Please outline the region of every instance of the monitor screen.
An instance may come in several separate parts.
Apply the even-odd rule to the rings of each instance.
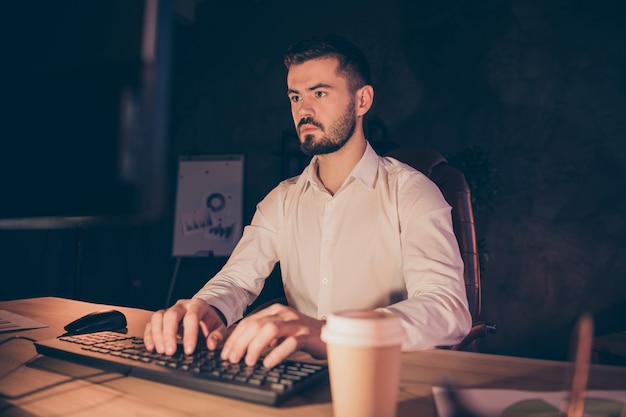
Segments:
[[[80,0],[70,1],[30,0],[13,2],[3,6],[4,28],[9,30],[3,60],[2,95],[2,121],[0,128],[0,228],[34,228],[61,227],[109,222],[141,222],[156,219],[162,214],[166,198],[167,130],[171,9],[170,0]]]

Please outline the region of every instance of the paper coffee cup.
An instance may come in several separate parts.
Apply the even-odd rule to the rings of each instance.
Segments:
[[[388,313],[372,310],[350,310],[329,315],[326,324],[322,329],[321,338],[327,345],[328,360],[334,417],[391,417],[396,416],[398,391],[400,375],[401,346],[405,336],[399,317]]]

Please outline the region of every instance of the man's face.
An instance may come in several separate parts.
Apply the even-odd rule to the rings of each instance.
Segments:
[[[320,58],[296,65],[292,65],[287,76],[288,94],[291,104],[292,115],[300,141],[301,149],[306,155],[327,154],[339,150],[350,138],[354,132],[356,123],[355,100],[349,89],[347,80],[335,72],[339,61],[335,58]]]

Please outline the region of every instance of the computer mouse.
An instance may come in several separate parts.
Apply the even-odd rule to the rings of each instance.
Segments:
[[[68,334],[76,334],[91,333],[101,331],[112,331],[124,329],[127,325],[127,321],[125,315],[121,312],[117,310],[103,310],[90,313],[75,320],[68,324],[64,328]]]

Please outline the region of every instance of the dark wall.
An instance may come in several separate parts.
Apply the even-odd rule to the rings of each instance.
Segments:
[[[369,139],[380,148],[412,144],[437,148],[453,160],[463,162],[477,185],[476,220],[483,251],[484,320],[498,322],[498,334],[490,335],[481,346],[488,352],[558,359],[567,358],[571,328],[580,312],[592,310],[600,333],[626,328],[626,223],[626,169],[625,165],[626,107],[626,8],[622,1],[522,1],[504,0],[423,2],[419,1],[321,1],[305,4],[275,0],[219,2],[207,0],[198,4],[193,24],[176,24],[171,128],[171,172],[179,154],[245,153],[246,158],[244,218],[249,221],[257,201],[287,174],[281,155],[292,128],[281,56],[289,42],[320,32],[340,33],[354,40],[371,59],[375,80],[375,103],[367,122]],[[159,222],[141,227],[55,231],[0,231],[0,273],[9,286],[2,298],[36,295],[64,295],[96,301],[160,308],[164,304],[176,263],[171,256],[172,204]],[[223,264],[224,259],[182,259],[173,298],[190,295]],[[173,205],[175,173],[168,191]]]

